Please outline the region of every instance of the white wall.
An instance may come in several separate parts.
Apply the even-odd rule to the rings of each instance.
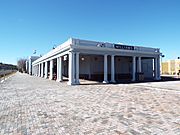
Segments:
[[[32,67],[33,69],[32,64],[32,63],[40,57],[38,56],[31,56],[28,58],[28,62],[29,66],[28,67],[29,71],[28,71],[31,76],[32,72],[35,72],[31,70],[33,70]]]

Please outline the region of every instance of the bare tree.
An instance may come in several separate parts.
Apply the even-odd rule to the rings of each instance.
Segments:
[[[27,59],[23,58],[19,58],[21,59],[18,59],[17,63],[18,71],[21,72],[25,72],[26,70],[26,63]]]

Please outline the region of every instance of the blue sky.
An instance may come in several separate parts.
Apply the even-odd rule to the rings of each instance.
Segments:
[[[55,45],[61,44],[69,38],[72,37],[84,39],[117,43],[119,42],[132,45],[136,45],[160,48],[162,52],[165,56],[164,60],[177,58],[180,54],[180,1],[178,0],[68,0],[0,0],[0,62],[16,64],[18,58],[25,58],[28,56],[32,55],[34,49],[37,49],[37,55],[47,53]]]

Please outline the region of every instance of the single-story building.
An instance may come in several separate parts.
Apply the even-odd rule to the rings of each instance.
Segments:
[[[32,72],[32,63],[40,57],[38,56],[29,56],[27,60],[26,61],[26,73],[31,74],[29,75],[34,75]]]
[[[63,81],[63,77],[68,78],[68,85],[80,84],[79,78],[91,80],[102,81],[103,83],[107,83],[111,82],[112,83],[122,81],[137,81],[139,78],[139,74],[143,75],[144,79],[152,79],[159,80],[161,79],[160,74],[160,55],[161,57],[160,49],[156,48],[143,47],[139,46],[119,44],[104,42],[93,41],[70,38],[70,39],[36,60],[32,64],[32,74],[42,77],[52,79],[59,81]]]

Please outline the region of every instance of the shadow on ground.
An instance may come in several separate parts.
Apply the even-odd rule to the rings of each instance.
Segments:
[[[180,81],[180,78],[177,78],[169,76],[163,76],[162,75],[161,80],[157,80],[147,79],[143,81],[134,81],[136,82],[128,81],[119,81],[115,83],[111,83],[105,84],[101,82],[88,80],[81,80],[80,83],[81,81],[80,85],[101,85],[116,84],[129,84],[140,83],[155,82],[159,82],[174,81]],[[66,81],[68,81],[67,79]]]

